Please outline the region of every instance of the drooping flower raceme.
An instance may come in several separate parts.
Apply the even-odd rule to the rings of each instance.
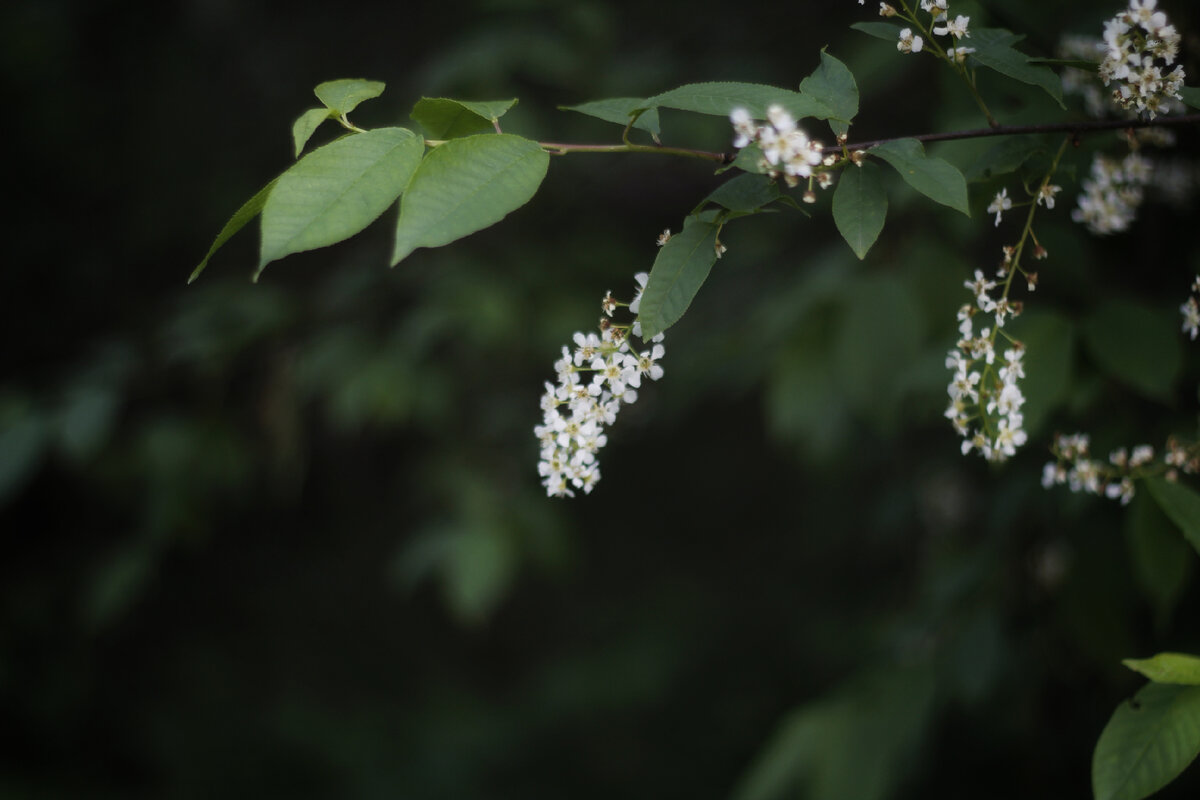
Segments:
[[[1180,91],[1185,79],[1183,67],[1175,63],[1179,53],[1180,36],[1173,25],[1168,24],[1165,13],[1156,10],[1156,0],[1130,0],[1129,8],[1106,22],[1103,37],[1105,52],[1098,73],[1105,85],[1116,84],[1112,94],[1115,102],[1123,107],[1148,114],[1150,118],[1170,110],[1170,98],[1180,99]]]
[[[601,477],[597,453],[607,442],[606,427],[613,424],[622,406],[635,402],[643,379],[658,380],[664,374],[660,362],[665,353],[661,333],[651,339],[649,349],[635,351],[630,343],[630,333],[640,335],[639,325],[616,325],[609,320],[617,306],[627,305],[632,313],[637,313],[642,293],[648,281],[647,272],[635,276],[638,287],[634,300],[628,304],[617,302],[609,292],[602,301],[600,333],[574,333],[575,349],[563,346],[560,358],[554,365],[558,383],[547,382],[541,400],[544,421],[533,430],[540,443],[539,473],[549,496],[574,496],[576,488],[589,494]]]
[[[1144,197],[1144,189],[1150,182],[1153,172],[1153,163],[1147,158],[1138,153],[1131,153],[1120,161],[1097,153],[1092,163],[1090,177],[1082,181],[1083,194],[1078,196],[1078,207],[1072,211],[1072,220],[1085,224],[1095,234],[1109,234],[1126,230],[1135,219],[1137,210]]]

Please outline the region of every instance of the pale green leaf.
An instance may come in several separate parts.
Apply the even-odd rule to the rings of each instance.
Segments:
[[[682,231],[673,235],[659,251],[649,275],[649,279],[641,298],[638,315],[643,338],[647,340],[668,328],[683,316],[697,292],[706,279],[716,259],[715,247],[719,230],[718,225],[689,218]]]
[[[1164,513],[1182,532],[1184,536],[1199,553],[1200,551],[1200,494],[1180,483],[1155,476],[1146,479],[1146,485]]]
[[[1157,683],[1184,685],[1200,685],[1200,657],[1188,654],[1164,652],[1147,659],[1123,659],[1122,664]]]
[[[1119,705],[1101,734],[1093,756],[1092,779],[1095,800],[1141,800],[1165,786],[1187,767],[1200,752],[1200,687],[1149,683],[1133,699]]]
[[[377,97],[384,91],[386,84],[382,82],[357,79],[342,79],[322,83],[314,88],[314,93],[323,104],[338,116],[347,114],[363,101]]]
[[[451,140],[432,150],[419,165],[402,199],[392,262],[393,266],[417,248],[441,246],[492,225],[530,200],[536,192],[547,171],[549,156],[537,142],[510,134],[481,134]]]
[[[1015,38],[1011,32],[1001,29],[990,29],[982,28],[971,31],[970,45],[975,48],[975,52],[971,54],[971,58],[988,68],[1021,82],[1042,88],[1063,108],[1062,82],[1059,76],[1049,68],[1029,63],[1029,57],[1009,46]]]
[[[292,132],[294,143],[294,154],[297,159],[303,151],[306,144],[321,123],[330,118],[332,112],[327,108],[314,108],[306,111],[296,119],[293,125]]]
[[[1176,325],[1170,317],[1157,309],[1126,300],[1110,300],[1094,310],[1082,324],[1084,341],[1092,358],[1109,375],[1149,397],[1164,400],[1170,396],[1182,365],[1182,348]]]
[[[1133,577],[1154,610],[1159,623],[1164,625],[1186,589],[1196,565],[1196,554],[1149,492],[1139,492],[1135,496],[1126,517],[1125,531],[1129,550]]]
[[[461,137],[491,129],[501,116],[517,103],[516,99],[497,101],[464,101],[445,98],[421,98],[415,105],[411,113],[411,118],[420,124],[430,139],[447,139]]]
[[[853,75],[844,63],[822,50],[820,65],[813,74],[803,79],[799,87],[801,92],[818,100],[833,112],[830,123],[835,135],[839,136],[847,132],[849,123],[859,111],[859,92]]]
[[[849,26],[853,29],[866,34],[895,44],[899,39],[899,34],[902,29],[899,25],[883,22],[857,22]]]
[[[863,259],[883,229],[888,205],[887,196],[882,184],[879,170],[873,164],[865,163],[858,167],[852,165],[843,170],[833,196],[832,211],[837,228],[859,259]]]
[[[727,117],[734,108],[744,108],[755,118],[765,118],[768,107],[776,103],[788,110],[795,118],[814,117],[825,119],[835,116],[834,112],[818,99],[798,92],[762,84],[727,82],[708,82],[685,85],[642,101],[641,108],[655,108],[660,107],[711,115]]]
[[[261,189],[241,206],[224,226],[218,234],[202,261],[195,267],[188,279],[189,284],[196,280],[206,267],[213,254],[230,238],[261,212],[268,196],[279,179],[277,177]]]
[[[868,151],[872,155],[887,161],[912,187],[937,202],[959,211],[969,216],[966,182],[961,172],[949,162],[939,158],[926,156],[922,144],[914,139],[899,139],[876,146]]]
[[[359,232],[386,210],[402,192],[420,161],[424,148],[423,140],[405,128],[381,128],[367,132],[345,136],[308,154],[278,178],[263,207],[261,254],[258,273],[270,262],[290,254],[333,244]]]
[[[598,100],[571,106],[559,106],[560,110],[573,111],[626,127],[633,113],[644,106],[643,98],[622,97]],[[633,127],[650,133],[657,140],[661,133],[658,109],[651,108],[643,112],[634,123]]]

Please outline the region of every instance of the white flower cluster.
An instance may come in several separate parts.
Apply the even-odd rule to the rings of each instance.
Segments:
[[[553,365],[558,379],[557,385],[546,382],[546,390],[541,399],[544,422],[533,429],[541,447],[538,469],[549,496],[574,496],[576,488],[589,494],[600,479],[597,453],[607,442],[605,427],[614,423],[622,405],[635,402],[643,377],[657,381],[664,373],[659,362],[665,353],[662,333],[651,338],[651,348],[637,353],[629,345],[629,332],[641,337],[640,324],[636,321],[630,326],[614,325],[609,318],[620,304],[609,292],[603,300],[600,333],[574,333],[575,350],[562,346],[562,357]],[[649,277],[646,272],[634,276],[639,288],[628,308],[634,315],[638,312],[642,294]],[[591,372],[591,381],[585,382],[581,376]]]
[[[951,21],[949,14],[948,0],[921,0],[920,8],[931,15],[931,31],[934,36],[949,36],[953,42],[970,37],[969,26],[970,16],[958,15]],[[918,53],[924,49],[924,39],[910,28],[905,28],[900,31],[896,49],[903,53]],[[945,49],[947,57],[961,63],[971,53],[975,52],[975,48],[965,47],[957,47],[953,44]],[[886,3],[881,3],[879,15],[888,17],[898,15],[896,9]],[[916,17],[908,17],[906,11],[906,18],[916,21]]]
[[[1144,198],[1144,187],[1149,184],[1153,173],[1153,163],[1140,153],[1132,152],[1121,160],[1112,159],[1099,154],[1094,157],[1091,167],[1091,177],[1082,181],[1083,194],[1078,197],[1078,207],[1072,211],[1072,220],[1085,224],[1095,234],[1109,234],[1126,230],[1135,219],[1137,210]]]
[[[1135,493],[1134,481],[1139,469],[1152,463],[1155,457],[1154,448],[1146,444],[1135,446],[1130,453],[1123,446],[1111,452],[1107,463],[1089,457],[1090,440],[1086,434],[1077,433],[1070,435],[1056,435],[1052,449],[1055,459],[1043,466],[1042,485],[1047,489],[1057,485],[1067,485],[1072,492],[1082,492],[1118,500],[1124,506],[1131,501]],[[1168,463],[1180,449],[1172,441],[1167,456]]]
[[[1189,335],[1191,340],[1195,341],[1200,332],[1200,303],[1197,299],[1197,294],[1200,294],[1200,275],[1197,276],[1191,287],[1191,293],[1187,300],[1180,308],[1183,318],[1182,330]]]
[[[1155,11],[1156,0],[1130,0],[1129,8],[1106,22],[1103,38],[1105,51],[1098,74],[1106,86],[1116,82],[1112,99],[1123,107],[1146,113],[1152,118],[1169,110],[1169,98],[1179,98],[1185,77],[1183,67],[1175,63],[1179,53],[1180,36],[1173,25],[1168,24],[1164,12]],[[1164,71],[1173,65],[1171,72]]]
[[[823,165],[833,165],[836,155],[824,156],[822,142],[808,137],[797,125],[793,116],[780,105],[771,105],[767,110],[768,124],[758,125],[746,108],[736,108],[729,114],[735,135],[732,146],[739,149],[754,143],[762,150],[761,168],[774,179],[782,174],[788,186],[796,187],[802,179],[810,179],[810,191],[804,196],[805,202],[815,202],[816,198],[811,191],[811,180],[815,174],[821,188],[826,188],[833,183],[833,175],[827,172],[815,173],[814,168]]]
[[[963,440],[961,448],[964,455],[975,449],[988,461],[999,462],[1013,455],[1027,440],[1021,408],[1026,401],[1018,383],[1025,375],[1023,363],[1024,345],[1010,339],[1011,347],[1005,350],[1001,360],[996,356],[995,339],[1007,320],[1020,312],[1020,304],[1009,302],[1005,295],[997,299],[990,296],[997,284],[977,269],[973,280],[964,283],[975,294],[975,303],[962,306],[958,313],[960,339],[955,349],[950,351],[945,362],[953,374],[947,390],[951,400],[945,414]],[[981,312],[993,315],[994,328],[984,327],[976,336],[973,319]]]

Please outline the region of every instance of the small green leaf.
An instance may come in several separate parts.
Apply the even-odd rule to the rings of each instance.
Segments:
[[[741,174],[720,185],[712,192],[693,210],[694,214],[710,203],[714,203],[734,212],[753,212],[777,200],[782,196],[777,183],[765,175],[751,174]]]
[[[694,217],[687,220],[682,231],[672,236],[660,250],[652,268],[640,302],[638,318],[641,324],[642,338],[647,340],[668,328],[682,317],[707,277],[716,259],[715,247],[719,228],[715,223],[697,221]]]
[[[1130,556],[1133,577],[1153,609],[1160,628],[1165,624],[1185,591],[1195,569],[1197,559],[1192,549],[1149,492],[1140,492],[1135,495],[1126,518],[1125,530]]]
[[[1200,89],[1193,87],[1184,86],[1180,88],[1179,93],[1184,103],[1193,108],[1200,109]]]
[[[1122,703],[1116,710],[1101,734],[1093,756],[1092,779],[1095,800],[1141,800],[1166,785],[1185,769],[1200,752],[1200,687],[1149,683],[1132,700]]]
[[[914,188],[937,202],[959,211],[969,216],[966,182],[961,172],[951,164],[943,159],[926,156],[922,144],[914,139],[900,139],[878,145],[867,152],[886,161]]]
[[[380,96],[385,89],[386,83],[359,79],[341,79],[322,83],[315,87],[314,92],[318,99],[336,115],[346,115],[364,101]]]
[[[549,156],[537,142],[510,134],[481,134],[452,140],[433,149],[420,164],[402,198],[392,262],[392,267],[417,248],[441,246],[492,225],[530,200],[536,192],[547,171]]]
[[[990,179],[996,176],[1005,175],[1016,171],[1034,155],[1046,151],[1040,138],[1024,136],[1010,136],[991,146],[974,161],[965,173],[966,180],[970,182]]]
[[[1016,37],[1007,30],[982,28],[971,32],[971,44],[976,50],[970,57],[986,67],[1021,82],[1042,88],[1064,109],[1061,78],[1049,68],[1029,63],[1029,57],[1009,46]]]
[[[641,108],[654,108],[661,107],[697,113],[727,117],[734,108],[743,107],[755,118],[765,118],[767,108],[774,104],[779,104],[789,111],[795,118],[814,117],[825,119],[835,116],[834,112],[820,100],[798,92],[762,84],[723,82],[710,82],[685,85],[642,101]]]
[[[1082,324],[1084,340],[1093,359],[1107,374],[1151,398],[1164,400],[1169,397],[1182,365],[1182,349],[1177,330],[1171,319],[1155,309],[1125,300],[1111,300],[1097,308]]]
[[[517,103],[517,99],[497,101],[463,101],[445,98],[421,98],[415,105],[410,116],[423,127],[429,139],[448,139],[461,137],[491,129],[501,116]]]
[[[1181,530],[1184,536],[1199,553],[1200,551],[1200,495],[1188,487],[1174,481],[1169,481],[1164,478],[1155,476],[1146,479],[1146,483],[1152,495],[1168,518]]]
[[[882,184],[878,168],[868,162],[859,167],[851,166],[843,170],[832,200],[832,212],[837,228],[859,259],[863,259],[883,229],[888,205],[887,196]]]
[[[853,75],[843,63],[822,50],[821,55],[821,64],[813,74],[803,79],[800,85],[801,92],[818,100],[834,112],[829,124],[838,137],[848,131],[849,123],[859,111],[859,92]]]
[[[321,123],[330,118],[332,112],[327,108],[315,108],[308,110],[295,120],[292,130],[294,143],[295,157],[299,158],[306,144]]]
[[[263,207],[261,256],[256,277],[268,263],[290,254],[333,244],[359,232],[386,210],[402,192],[420,161],[424,148],[423,140],[405,128],[381,128],[366,132],[345,136],[308,154],[278,178]]]
[[[266,185],[240,207],[220,231],[203,259],[193,270],[188,279],[189,284],[195,281],[206,267],[213,254],[230,238],[261,212],[268,196],[280,178],[276,178]]]
[[[899,39],[899,34],[902,29],[901,26],[890,23],[882,22],[858,22],[849,26],[853,29],[866,34],[895,44]]]
[[[643,98],[632,98],[624,97],[606,99],[570,106],[559,106],[560,110],[573,111],[626,127],[629,123],[630,118],[644,103]],[[661,134],[658,110],[651,108],[643,112],[634,123],[633,127],[650,133],[656,140]]]
[[[1188,654],[1164,652],[1147,659],[1123,659],[1122,664],[1157,683],[1181,685],[1200,685],[1200,657]]]

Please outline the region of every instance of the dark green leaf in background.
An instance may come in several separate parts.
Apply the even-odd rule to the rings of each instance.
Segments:
[[[340,115],[346,115],[364,101],[380,96],[386,87],[386,83],[359,79],[341,79],[322,83],[314,88],[314,93],[321,102],[334,113]]]
[[[1152,495],[1168,518],[1181,530],[1184,536],[1199,553],[1200,551],[1200,494],[1182,484],[1155,476],[1146,479],[1146,483]]]
[[[734,108],[745,108],[753,118],[764,119],[768,107],[774,104],[783,105],[797,120],[807,116],[825,119],[835,116],[834,111],[817,98],[790,90],[762,84],[727,82],[709,82],[685,85],[642,101],[642,108],[652,108],[661,107],[704,114],[727,117]]]
[[[1200,751],[1200,687],[1150,683],[1137,693],[1133,700],[1122,703],[1116,710],[1101,734],[1093,756],[1092,779],[1095,800],[1141,800],[1169,783],[1192,762]]]
[[[1021,82],[1040,87],[1065,109],[1062,93],[1062,82],[1058,75],[1049,68],[1029,63],[1029,57],[1011,47],[1011,43],[1017,38],[1008,30],[980,28],[972,30],[970,43],[976,50],[970,57],[986,67]]]
[[[491,129],[499,118],[517,103],[516,99],[480,102],[464,101],[445,98],[422,98],[415,104],[411,114],[412,119],[420,124],[430,139],[449,139],[468,135]]]
[[[937,202],[970,216],[965,178],[958,169],[943,159],[927,156],[921,143],[914,139],[900,139],[878,145],[867,152],[886,161],[914,188]]]
[[[263,207],[261,256],[257,276],[268,263],[290,254],[333,244],[359,232],[386,210],[402,192],[420,161],[424,148],[423,140],[405,128],[380,128],[368,132],[349,135],[313,151],[278,178]]]
[[[1027,136],[1007,136],[991,146],[978,157],[965,172],[966,179],[971,182],[989,179],[996,176],[1004,175],[1014,172],[1033,156],[1045,150],[1040,138]]]
[[[782,195],[776,182],[764,175],[752,174],[741,174],[720,185],[699,204],[693,213],[711,202],[732,211],[753,212],[779,199]]]
[[[1026,376],[1022,383],[1026,403],[1021,407],[1025,415],[1025,428],[1032,436],[1042,429],[1048,419],[1065,401],[1074,376],[1075,334],[1072,324],[1058,313],[1037,308],[1024,313],[1009,324],[1008,331],[1026,346],[1024,360]]]
[[[1200,89],[1188,86],[1183,86],[1179,92],[1183,103],[1193,108],[1200,109]]]
[[[402,198],[392,261],[393,266],[417,248],[441,246],[489,226],[529,201],[536,192],[547,171],[549,156],[537,142],[509,134],[480,134],[451,140],[433,149],[421,162]]]
[[[899,34],[902,29],[900,25],[884,22],[858,22],[851,25],[851,28],[876,38],[891,42],[894,45],[899,39]]]
[[[1165,400],[1169,397],[1182,366],[1182,347],[1175,322],[1157,309],[1124,299],[1111,299],[1097,307],[1082,323],[1084,342],[1096,364],[1111,377],[1154,399]]]
[[[832,212],[837,228],[859,259],[863,259],[882,231],[886,216],[888,204],[878,168],[868,162],[857,166],[849,166],[842,171],[832,202]]]
[[[693,217],[685,221],[684,229],[671,237],[658,253],[641,299],[638,317],[644,339],[648,339],[668,328],[683,316],[695,295],[706,279],[716,258],[715,248],[719,227],[713,223],[701,221]]]
[[[1158,503],[1149,492],[1140,492],[1135,495],[1125,520],[1125,528],[1134,579],[1153,609],[1160,626],[1164,625],[1184,592],[1196,566],[1196,554],[1174,524],[1161,510]]]

